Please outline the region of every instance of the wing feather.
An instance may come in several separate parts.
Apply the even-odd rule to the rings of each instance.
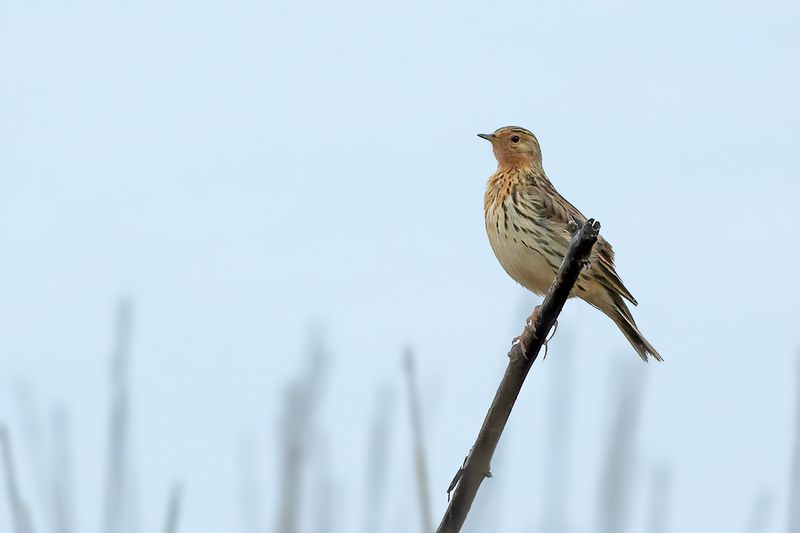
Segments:
[[[529,182],[532,189],[528,194],[533,197],[542,217],[562,225],[567,233],[569,222],[573,220],[579,224],[585,223],[587,219],[579,210],[562,196],[553,186],[547,177],[543,173],[539,175],[532,175]],[[614,263],[614,252],[610,243],[600,236],[592,254],[592,268],[598,270],[594,278],[608,289],[619,294],[634,305],[638,305],[637,301],[624,285],[616,271]]]

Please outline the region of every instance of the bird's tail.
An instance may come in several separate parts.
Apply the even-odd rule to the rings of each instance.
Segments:
[[[614,294],[614,305],[611,311],[606,313],[616,324],[644,362],[648,362],[648,354],[661,363],[664,360],[658,352],[639,330],[626,304],[619,295]]]

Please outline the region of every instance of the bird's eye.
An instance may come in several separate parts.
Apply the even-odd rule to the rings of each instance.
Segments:
[[[520,137],[516,135],[515,135],[510,138],[510,139],[512,143],[517,143],[520,141]]]

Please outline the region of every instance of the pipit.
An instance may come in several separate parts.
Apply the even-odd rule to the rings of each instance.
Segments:
[[[553,281],[571,241],[571,225],[576,222],[580,227],[586,220],[585,216],[557,192],[543,170],[541,149],[536,137],[528,130],[517,127],[503,127],[490,134],[478,134],[491,143],[498,165],[497,171],[488,180],[484,201],[485,223],[491,247],[504,270],[516,281],[537,295],[545,295]],[[661,356],[639,331],[625,301],[637,305],[636,301],[623,284],[615,269],[614,252],[610,244],[600,236],[570,295],[579,297],[611,318],[646,363],[649,355],[662,362]]]

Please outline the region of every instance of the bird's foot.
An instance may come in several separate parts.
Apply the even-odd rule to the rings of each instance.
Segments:
[[[571,219],[568,223],[568,229],[573,236],[577,234],[581,226],[578,223],[575,219]]]
[[[531,333],[529,332],[529,328],[533,328],[536,320],[540,311],[541,306],[536,306],[532,314],[527,319],[524,327],[520,335],[516,337],[512,341],[512,347],[515,345],[519,345],[520,352],[527,360],[526,350],[525,346]]]
[[[526,327],[533,327],[535,326],[535,322],[541,310],[541,305],[537,305],[534,309],[532,313],[526,320]]]
[[[521,334],[512,340],[512,347],[515,345],[519,345],[520,352],[527,360],[528,358],[525,347],[531,334],[530,330],[535,327],[535,323],[541,310],[541,306],[536,306],[532,314],[526,319],[526,323]],[[554,323],[552,331],[549,337],[545,339],[543,343],[544,350],[543,359],[546,358],[548,351],[548,343],[556,334],[558,326],[558,319]]]
[[[549,341],[553,339],[557,331],[558,325],[558,320],[556,319],[554,323],[553,328],[548,338],[546,338],[543,344],[545,350],[544,352],[543,359],[546,359],[548,353],[548,349]]]
[[[521,334],[513,339],[512,340],[512,350],[515,345],[518,345],[520,352],[525,359],[529,359],[527,358],[525,345],[528,337],[527,328],[524,328]],[[512,355],[509,353],[509,357]]]

